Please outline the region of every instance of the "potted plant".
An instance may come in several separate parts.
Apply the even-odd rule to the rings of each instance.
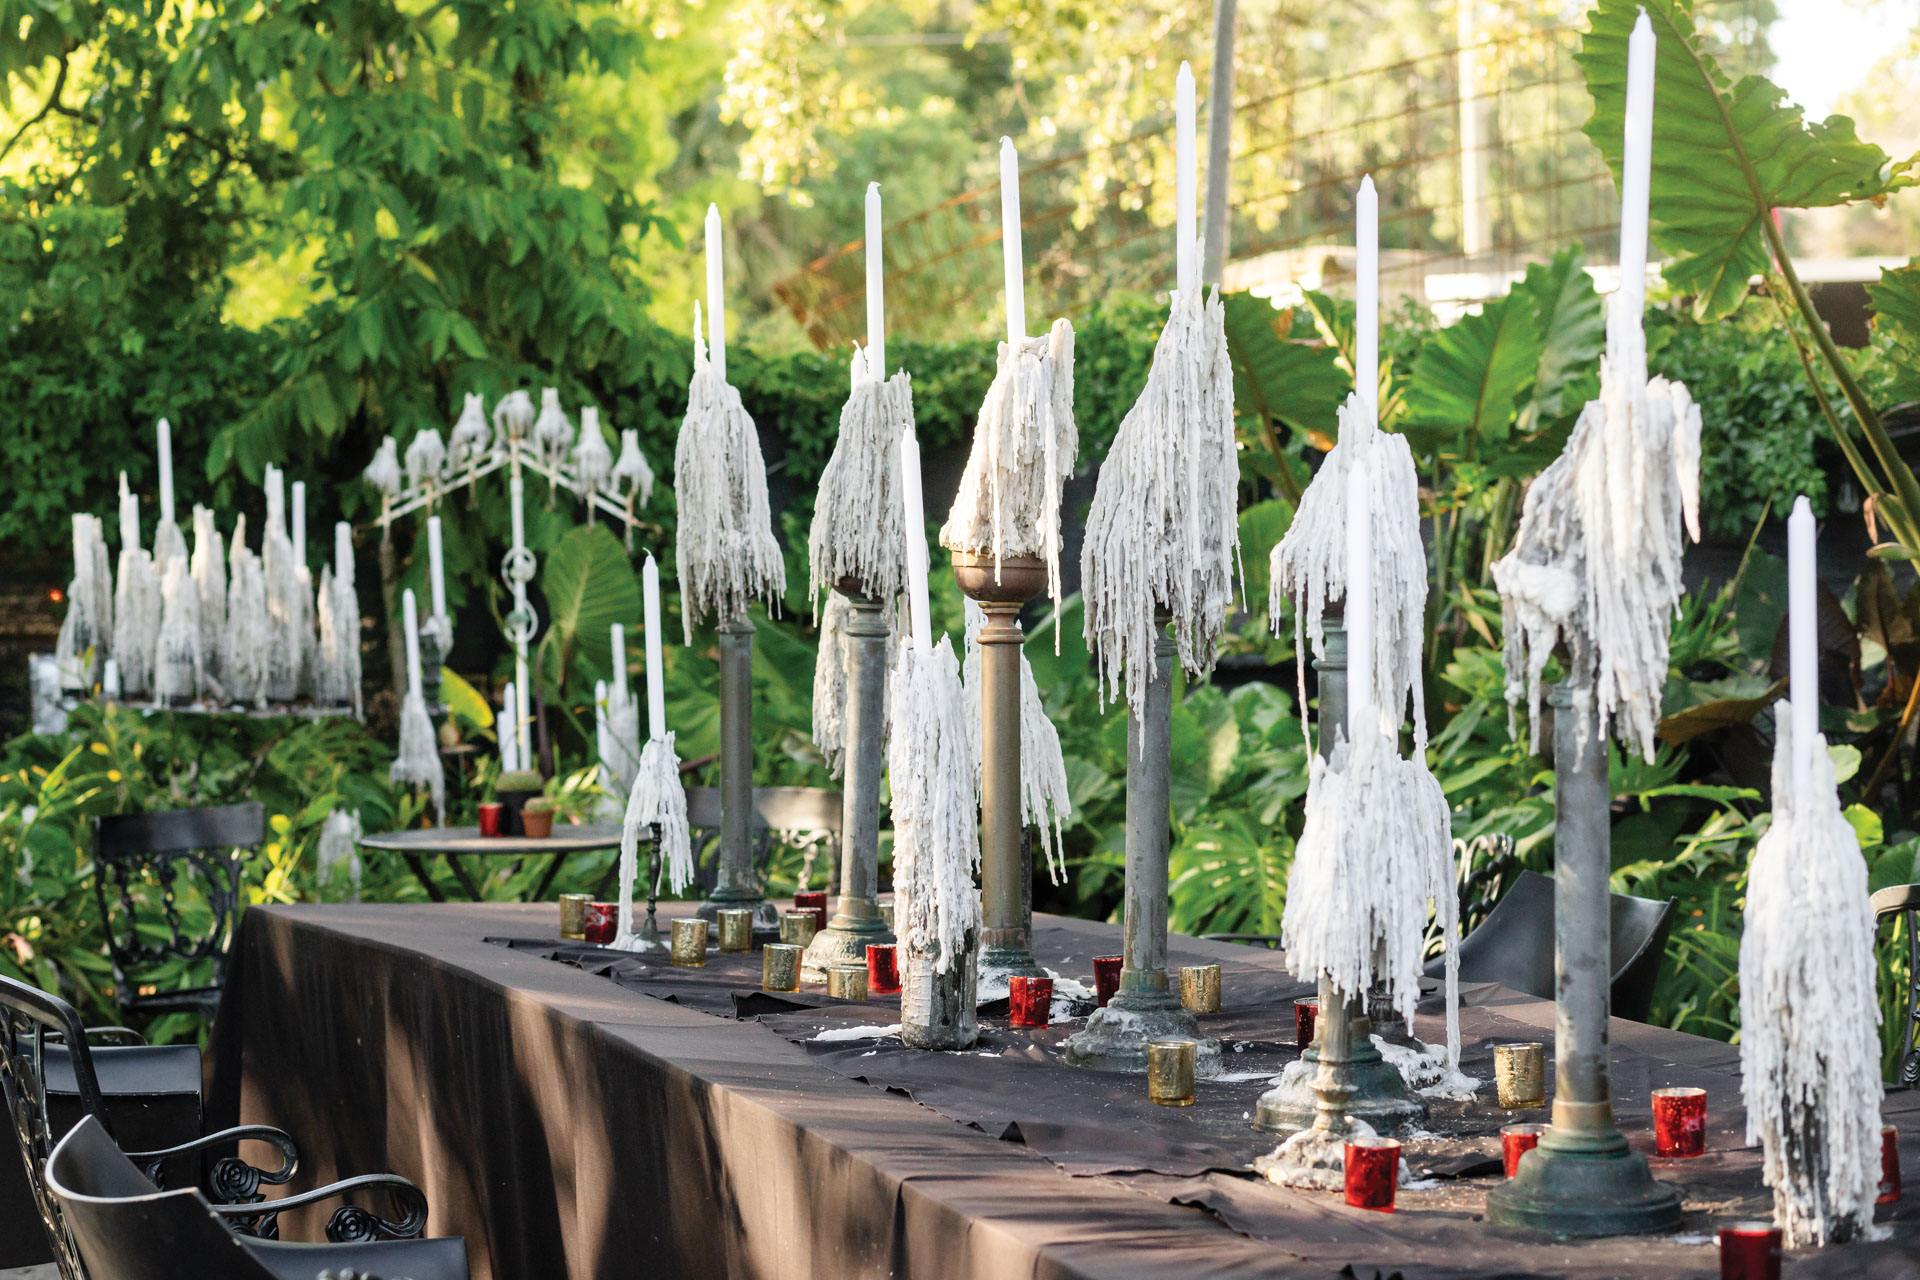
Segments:
[[[520,810],[520,821],[524,835],[529,838],[542,839],[550,836],[554,819],[555,805],[551,799],[542,796],[528,799]]]
[[[527,769],[504,771],[495,785],[496,799],[505,806],[503,834],[513,836],[526,834],[522,825],[522,809],[528,801],[541,795],[543,788],[543,780],[537,771]]]

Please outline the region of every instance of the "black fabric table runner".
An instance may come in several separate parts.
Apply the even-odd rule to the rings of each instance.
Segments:
[[[554,939],[551,905],[257,908],[245,917],[212,1058],[215,1120],[280,1123],[299,1134],[311,1177],[393,1168],[421,1182],[434,1202],[433,1231],[466,1234],[480,1276],[772,1276],[1519,1276],[1716,1276],[1713,1226],[1767,1213],[1757,1151],[1744,1146],[1736,1047],[1629,1023],[1613,1023],[1616,1110],[1635,1145],[1650,1147],[1650,1090],[1665,1084],[1699,1084],[1709,1091],[1709,1155],[1692,1161],[1655,1160],[1656,1174],[1683,1187],[1688,1218],[1679,1236],[1563,1244],[1490,1227],[1477,1214],[1496,1177],[1497,1125],[1546,1114],[1492,1109],[1491,1046],[1521,1038],[1552,1042],[1552,1005],[1496,987],[1467,989],[1463,1067],[1484,1080],[1479,1107],[1444,1102],[1405,1150],[1417,1182],[1391,1216],[1349,1209],[1334,1196],[1275,1188],[1245,1168],[1277,1140],[1246,1123],[1267,1078],[1294,1057],[1291,1000],[1305,992],[1274,952],[1175,938],[1172,963],[1222,963],[1225,1012],[1202,1022],[1224,1044],[1223,1079],[1201,1082],[1193,1108],[1152,1107],[1139,1077],[1074,1071],[1060,1063],[1057,1045],[1078,1023],[1030,1033],[1007,1028],[1003,1006],[984,1008],[982,1045],[965,1055],[909,1052],[895,1038],[817,1039],[822,1031],[897,1024],[897,1000],[830,1002],[817,987],[781,994],[759,992],[759,957],[712,954],[702,970]],[[1903,1203],[1879,1210],[1891,1240],[1792,1256],[1787,1276],[1920,1275],[1920,1215]],[[1091,957],[1118,947],[1113,926],[1042,917],[1034,951],[1051,970],[1091,985]],[[1884,1111],[1920,1138],[1920,1100],[1896,1092]],[[1441,1039],[1438,1000],[1426,1000],[1415,1028],[1424,1039]]]

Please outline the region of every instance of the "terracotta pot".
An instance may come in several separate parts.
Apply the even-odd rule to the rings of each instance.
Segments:
[[[532,812],[523,809],[519,815],[524,835],[529,838],[542,839],[551,836],[554,817],[553,811]]]

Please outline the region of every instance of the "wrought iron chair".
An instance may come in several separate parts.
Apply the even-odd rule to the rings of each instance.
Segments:
[[[428,1217],[425,1197],[410,1181],[391,1175],[368,1175],[274,1202],[282,1210],[379,1188],[391,1194],[402,1208],[399,1219],[391,1222],[352,1204],[337,1210],[327,1228],[330,1245],[250,1239],[234,1228],[235,1219],[244,1220],[248,1207],[214,1205],[192,1189],[161,1191],[122,1153],[96,1119],[87,1117],[62,1139],[47,1163],[46,1180],[91,1280],[311,1280],[324,1269],[348,1267],[423,1280],[465,1280],[469,1273],[464,1242],[460,1237],[417,1239]]]
[[[1554,883],[1551,877],[1523,869],[1505,895],[1460,945],[1459,979],[1468,982],[1495,982],[1539,998],[1553,998],[1555,991]],[[1670,927],[1673,902],[1611,894],[1610,931],[1612,965],[1611,1010],[1613,1016],[1640,1022],[1648,1017]],[[1443,961],[1435,958],[1425,969],[1428,976],[1443,976]]]
[[[297,1168],[297,1150],[291,1138],[277,1129],[250,1125],[206,1136],[200,1136],[199,1054],[192,1046],[128,1046],[93,1048],[76,1010],[60,997],[0,976],[0,1096],[11,1119],[30,1196],[57,1264],[68,1279],[83,1278],[69,1235],[43,1180],[45,1167],[58,1136],[89,1117],[110,1133],[109,1125],[121,1125],[142,1144],[158,1140],[160,1147],[130,1155],[156,1184],[168,1178],[197,1181],[202,1154],[249,1140],[265,1142],[280,1151],[281,1167],[263,1171],[232,1155],[216,1160],[208,1182],[212,1194],[230,1204],[259,1204],[261,1183],[285,1184]],[[273,1230],[269,1215],[263,1229]]]
[[[1920,928],[1920,884],[1908,884],[1888,887],[1872,894],[1870,901],[1875,913],[1876,926],[1895,916],[1903,916],[1905,921],[1908,970],[1903,1037],[1894,1083],[1903,1087],[1913,1087],[1920,1082],[1920,1049],[1916,1048],[1916,1028],[1920,1026]]]
[[[108,816],[94,820],[95,891],[109,945],[117,996],[125,1017],[190,1011],[211,1019],[225,979],[227,959],[240,902],[243,858],[265,841],[265,806],[251,802],[237,805]],[[211,963],[212,980],[202,985],[157,992],[144,980],[163,966],[196,964]],[[182,890],[188,887],[202,900],[208,917],[204,928],[198,926],[198,905],[182,901]]]
[[[819,854],[827,851],[829,892],[837,888],[838,860],[836,854],[842,822],[842,794],[838,791],[806,787],[767,787],[754,789],[754,812],[749,829],[755,870],[764,880],[774,843],[797,849],[804,855],[801,884],[807,884]],[[722,810],[718,787],[688,787],[688,813],[696,865],[696,883],[703,893],[711,890],[717,870]]]

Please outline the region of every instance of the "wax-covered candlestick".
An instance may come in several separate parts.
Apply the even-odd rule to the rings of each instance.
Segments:
[[[907,551],[907,580],[912,636],[914,643],[923,651],[931,651],[930,605],[928,582],[928,558],[919,448],[915,434],[910,429],[902,432],[900,450],[901,488]]]
[[[1001,142],[1000,163],[1004,281],[1009,342],[1016,344],[1026,335],[1023,281],[1024,275],[1019,186],[1018,156],[1010,138],[1003,137]]]
[[[1794,779],[1798,796],[1806,796],[1818,727],[1818,697],[1817,590],[1814,515],[1804,494],[1795,500],[1788,523],[1789,547],[1789,583],[1790,691]]]
[[[1347,588],[1344,615],[1347,639],[1347,737],[1350,742],[1358,740],[1358,735],[1375,731],[1373,636],[1372,522],[1375,510],[1370,500],[1371,455],[1363,451],[1350,465],[1346,503]]]
[[[156,427],[157,445],[160,520],[168,522],[175,521],[175,501],[171,452],[170,422],[164,417],[159,419]]]
[[[1356,203],[1355,352],[1355,383],[1371,416],[1378,420],[1378,213],[1376,189],[1369,174],[1362,179]]]
[[[436,621],[448,617],[445,584],[441,519],[437,516],[429,516],[427,523],[430,583],[433,614]]]
[[[882,245],[882,209],[879,183],[869,184],[865,200],[866,304],[868,344],[865,364],[870,376],[881,381],[885,381],[885,333],[883,304],[884,272]]]
[[[1652,128],[1656,55],[1656,41],[1647,14],[1642,10],[1629,39],[1621,188],[1620,243],[1620,286],[1629,312],[1637,317],[1643,311],[1647,260]]]
[[[643,593],[645,640],[645,657],[649,720],[649,735],[651,739],[663,739],[667,733],[664,694],[664,676],[661,654],[661,635],[659,573],[653,556],[649,553],[643,568]]]
[[[723,244],[721,222],[716,205],[710,204],[705,221],[705,259],[708,307],[706,316],[709,360],[719,379],[724,382],[726,375]]]
[[[417,609],[414,593],[409,587],[403,593],[402,604],[407,666],[410,693],[418,694],[422,687],[422,671]]]
[[[1199,272],[1195,196],[1197,183],[1195,83],[1189,65],[1182,61],[1176,81],[1176,287],[1184,293],[1197,286]]]
[[[291,540],[294,552],[294,563],[296,570],[308,567],[306,557],[306,486],[304,481],[294,481],[291,486],[290,502],[292,529]]]

